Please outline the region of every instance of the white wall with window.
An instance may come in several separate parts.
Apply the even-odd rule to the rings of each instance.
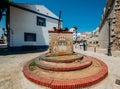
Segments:
[[[31,8],[29,11],[27,6],[27,10],[24,8],[19,7],[15,6],[11,6],[10,9],[10,47],[18,47],[26,45],[31,45],[40,46],[49,45],[49,37],[48,30],[52,30],[54,28],[52,27],[57,27],[58,25],[58,17],[54,15],[53,16],[47,15],[48,13],[49,11],[49,13],[51,12],[47,9],[46,12],[47,14],[43,13],[42,14],[36,11],[31,10]],[[34,4],[33,6],[35,8],[36,8]],[[38,4],[37,7],[38,9]],[[52,11],[51,13],[53,14]],[[25,8],[25,5],[24,6]],[[47,11],[48,10],[48,12]]]

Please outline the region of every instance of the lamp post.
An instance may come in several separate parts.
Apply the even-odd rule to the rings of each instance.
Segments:
[[[108,32],[108,56],[112,56],[111,49],[111,30],[110,30],[112,18],[108,18],[108,29],[109,27]]]

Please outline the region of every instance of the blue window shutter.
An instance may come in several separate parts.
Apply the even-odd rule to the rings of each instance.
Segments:
[[[36,33],[24,33],[24,41],[36,41]]]
[[[36,18],[37,18],[36,22],[37,26],[46,26],[46,19],[42,17],[37,16]],[[40,22],[41,19],[42,22]]]

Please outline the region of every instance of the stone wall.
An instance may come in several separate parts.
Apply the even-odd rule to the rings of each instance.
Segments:
[[[73,35],[72,37],[73,33],[72,32],[60,31],[61,32],[57,31],[49,31],[50,42],[49,46],[50,44],[50,48],[48,49],[50,49],[50,53],[53,55],[61,55],[72,54],[73,52]]]
[[[108,29],[109,31],[108,20],[106,19],[111,18],[112,18],[110,27],[111,33],[111,46],[113,50],[120,50],[120,0],[114,0],[116,1],[112,0],[110,1],[115,3],[112,3],[109,10],[107,5],[106,7],[106,11],[103,13],[103,17],[101,21],[102,23],[101,25],[100,23],[99,36],[98,40],[99,38],[99,44],[101,48],[108,48]],[[109,3],[109,0],[108,1]]]
[[[98,41],[99,39],[99,46],[102,48],[107,48],[108,46],[108,25],[107,21],[106,21],[100,31],[99,34]]]
[[[112,47],[114,50],[120,50],[120,0],[116,0],[115,7],[115,26],[114,31],[113,41],[112,44],[113,42]]]

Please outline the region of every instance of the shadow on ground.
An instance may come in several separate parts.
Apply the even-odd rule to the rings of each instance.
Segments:
[[[4,56],[8,55],[21,54],[33,53],[42,52],[46,51],[48,49],[41,49],[37,50],[39,49],[35,50],[28,50],[16,51],[8,50],[7,46],[6,48],[0,48],[0,55]]]

